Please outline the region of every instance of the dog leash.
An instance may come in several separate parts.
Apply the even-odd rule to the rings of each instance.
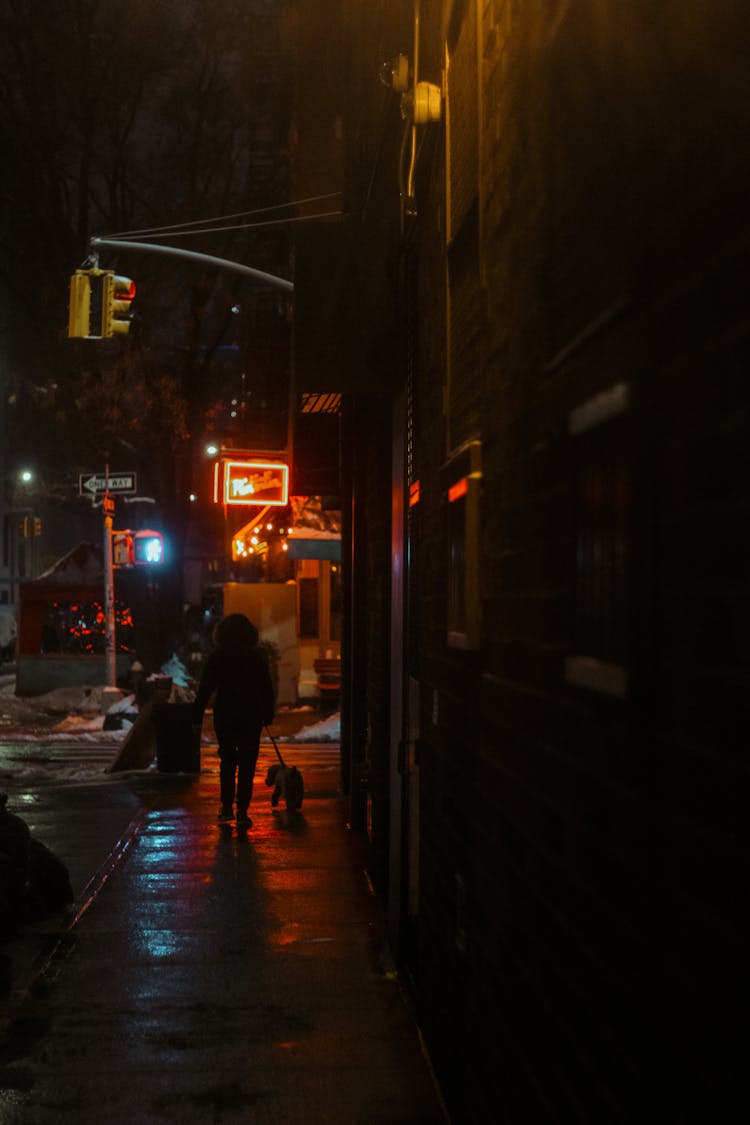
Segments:
[[[266,726],[266,730],[271,741],[273,745],[277,756],[282,767],[286,769],[287,768],[280,752],[277,744],[267,724]]]

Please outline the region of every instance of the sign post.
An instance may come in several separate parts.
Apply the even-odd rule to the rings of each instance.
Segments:
[[[115,503],[108,490],[109,480],[109,464],[105,471],[105,490],[102,500],[102,507],[104,519],[104,568],[105,590],[105,686],[110,689],[116,689],[116,631],[114,588],[114,572],[112,552],[112,537],[113,519]]]
[[[94,473],[79,475],[79,495],[92,497],[92,504],[96,501],[98,494],[102,493],[102,508],[104,528],[104,596],[105,628],[105,691],[116,691],[116,656],[114,578],[114,570],[112,548],[112,533],[115,504],[112,493],[132,494],[136,492],[136,472],[124,472],[110,475],[109,463],[106,463],[104,476]]]

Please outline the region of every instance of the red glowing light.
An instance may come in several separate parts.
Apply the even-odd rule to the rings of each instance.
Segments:
[[[117,300],[133,300],[136,294],[136,287],[135,282],[131,279],[119,276],[115,276],[114,281],[114,291]]]
[[[449,502],[454,502],[467,494],[468,490],[468,478],[464,477],[451,486],[448,491],[448,498]]]

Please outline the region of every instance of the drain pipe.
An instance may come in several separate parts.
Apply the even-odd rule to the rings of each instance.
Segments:
[[[414,0],[414,32],[412,88],[415,94],[418,88],[419,74],[420,13],[420,0]],[[414,197],[414,180],[416,164],[417,138],[417,126],[414,112],[412,112],[411,129],[411,151],[406,193],[407,199],[407,205]]]

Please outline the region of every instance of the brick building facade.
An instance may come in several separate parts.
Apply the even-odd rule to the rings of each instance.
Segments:
[[[748,650],[747,409],[744,363],[750,320],[741,298],[748,247],[748,18],[743,3],[576,0],[385,0],[369,6],[330,0],[328,25],[336,29],[345,218],[314,244],[321,277],[337,278],[337,317],[327,321],[327,375],[345,395],[343,472],[348,559],[343,742],[353,821],[370,833],[373,879],[388,911],[391,938],[453,1121],[547,1122],[734,1119],[742,1103],[738,1083],[744,1013],[737,995],[746,963]],[[400,114],[401,91],[377,82],[381,64],[401,52],[409,58],[408,100],[418,41],[419,80],[441,89],[441,121],[415,126]],[[303,389],[316,390],[325,373],[302,367]]]

